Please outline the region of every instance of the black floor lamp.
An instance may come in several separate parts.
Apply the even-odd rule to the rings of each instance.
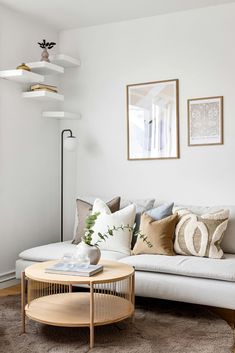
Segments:
[[[69,151],[73,151],[75,149],[76,145],[76,137],[75,137],[70,129],[63,129],[61,133],[61,230],[60,234],[61,242],[63,242],[63,210],[64,192],[63,187],[64,177],[63,173],[64,165],[63,167],[64,161],[64,148]],[[65,139],[64,136],[65,133],[69,133],[69,137],[68,135]]]

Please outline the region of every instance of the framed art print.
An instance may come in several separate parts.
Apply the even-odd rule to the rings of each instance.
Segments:
[[[188,101],[188,145],[191,146],[210,145],[214,145],[223,144],[223,99],[222,95],[217,97],[213,97],[190,99]]]
[[[178,89],[178,79],[170,80],[127,85],[127,134],[128,156],[128,160],[162,159],[171,158],[179,158],[179,136]]]

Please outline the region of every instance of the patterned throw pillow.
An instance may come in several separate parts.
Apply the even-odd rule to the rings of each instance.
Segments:
[[[193,213],[187,209],[177,209],[176,207],[175,212],[177,212],[179,217],[179,221],[176,227],[175,234],[174,250],[178,254],[214,258],[219,259],[223,257],[223,251],[220,246],[222,240],[228,223],[229,210],[219,210],[213,213],[204,214],[200,216]]]

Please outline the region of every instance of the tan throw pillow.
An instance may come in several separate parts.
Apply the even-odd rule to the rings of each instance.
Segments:
[[[151,243],[152,247],[150,247],[141,239],[139,235],[136,243],[133,250],[133,255],[144,254],[154,254],[167,255],[171,256],[174,255],[173,246],[173,239],[175,228],[178,218],[177,214],[172,215],[161,220],[156,221],[151,217],[145,213],[141,217],[140,229],[142,234],[147,237],[147,241]]]
[[[80,243],[81,239],[85,232],[84,233],[85,225],[85,221],[87,217],[91,212],[93,207],[93,205],[85,201],[78,199],[76,201],[77,213],[78,221],[78,225],[76,230],[76,234],[72,242],[74,244],[76,244]],[[111,212],[112,213],[117,212],[120,208],[120,203],[121,199],[120,197],[116,197],[110,201],[106,203]]]
[[[229,210],[222,210],[212,213],[205,214],[200,216],[193,213],[187,209],[176,209],[175,212],[177,212],[179,216],[179,221],[176,227],[175,234],[174,250],[178,254],[185,255],[189,255],[201,257],[206,257],[219,259],[223,257],[223,251],[220,246],[222,240],[228,223]]]

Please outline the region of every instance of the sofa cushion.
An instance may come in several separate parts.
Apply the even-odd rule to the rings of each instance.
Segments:
[[[90,196],[80,195],[75,199],[84,200],[82,201],[90,205],[91,205],[91,211],[93,206],[95,200],[96,200],[98,196]],[[76,236],[78,224],[78,214],[77,203],[76,201],[76,206],[74,222],[73,229],[73,238],[72,242],[73,242]],[[104,197],[102,198],[107,204],[110,200],[111,202],[114,198],[113,194],[111,197]],[[119,209],[120,207],[120,202],[119,204]],[[121,203],[121,198],[120,201]]]
[[[40,246],[25,250],[19,254],[19,258],[24,260],[36,262],[41,262],[45,261],[61,259],[65,253],[69,253],[73,252],[76,248],[76,245],[72,244],[71,241],[64,241],[66,242],[61,242]],[[101,258],[109,260],[118,260],[125,256],[124,255],[118,252],[114,251],[101,251]]]
[[[135,227],[134,232],[138,231],[139,229],[141,214],[145,211],[150,209],[153,208],[154,203],[155,199],[154,198],[150,199],[151,198],[141,199],[131,199],[133,198],[127,199],[121,198],[120,210],[132,204],[135,204],[136,208],[136,215],[135,222],[136,226]],[[99,197],[107,203],[110,201],[113,196],[107,197],[102,197],[97,195],[95,196],[91,196],[79,195],[78,199],[84,200],[86,202],[93,205],[95,200]],[[73,230],[74,235],[73,238],[75,238],[78,224],[78,222],[77,209],[75,213],[74,232]],[[138,237],[134,236],[132,238],[132,245],[131,247],[133,248],[137,238]]]
[[[170,255],[170,256],[174,255],[173,246],[173,239],[175,228],[178,218],[177,214],[170,216],[160,220],[155,220],[147,214],[145,213],[141,215],[140,233],[137,240],[132,253],[136,255],[141,254],[153,254]]]
[[[77,227],[76,232],[74,238],[72,242],[73,244],[77,244],[81,242],[81,240],[85,233],[86,221],[86,219],[90,214],[92,210],[93,204],[90,203],[80,199],[76,199],[77,215]],[[112,213],[117,212],[120,208],[120,203],[121,199],[120,197],[116,197],[106,203]]]
[[[174,204],[173,202],[167,202],[169,203],[164,203],[145,212],[145,213],[151,217],[155,220],[160,220],[164,218],[168,217],[172,215],[172,211]]]
[[[135,233],[139,230],[141,217],[142,213],[153,208],[153,206],[155,199],[121,199],[121,203],[120,207],[121,209],[124,208],[129,205],[134,204],[135,204],[136,208],[135,226],[133,235],[132,239],[131,248],[133,249],[135,244],[137,240],[137,236]]]
[[[138,199],[127,199],[121,198],[121,200],[120,209],[125,208],[125,207],[130,205],[131,204],[135,204],[137,210],[140,209],[147,210],[153,208],[153,207],[155,200],[154,198]]]
[[[133,231],[133,227],[136,213],[136,206],[132,204],[114,213],[112,213],[106,204],[100,199],[96,199],[93,206],[92,212],[93,214],[98,213],[98,216],[92,228],[93,233],[92,236],[92,244],[98,244],[101,250],[105,250],[118,251],[123,254],[130,255],[131,251],[131,243]],[[103,235],[108,233],[109,230],[110,232],[107,238],[104,238]]]
[[[186,208],[193,212],[194,213],[200,215],[208,213],[210,213],[223,209],[229,209],[230,213],[228,224],[224,237],[221,244],[221,247],[225,253],[234,253],[235,255],[235,206],[222,205],[218,206],[209,207],[199,206],[187,205],[179,204],[175,204],[175,207]]]
[[[223,252],[220,246],[228,223],[229,211],[223,209],[216,212],[204,214],[200,216],[184,208],[176,208],[175,212],[180,218],[175,230],[175,238],[174,249],[177,254],[186,255],[190,255],[202,257],[216,258],[219,259],[223,257]]]
[[[150,255],[137,255],[124,258],[119,261],[134,266],[137,271],[155,272],[172,274],[185,276],[203,278],[214,279],[218,280],[231,281],[235,282],[235,254],[224,254],[224,259],[213,259],[178,255],[174,256]]]

